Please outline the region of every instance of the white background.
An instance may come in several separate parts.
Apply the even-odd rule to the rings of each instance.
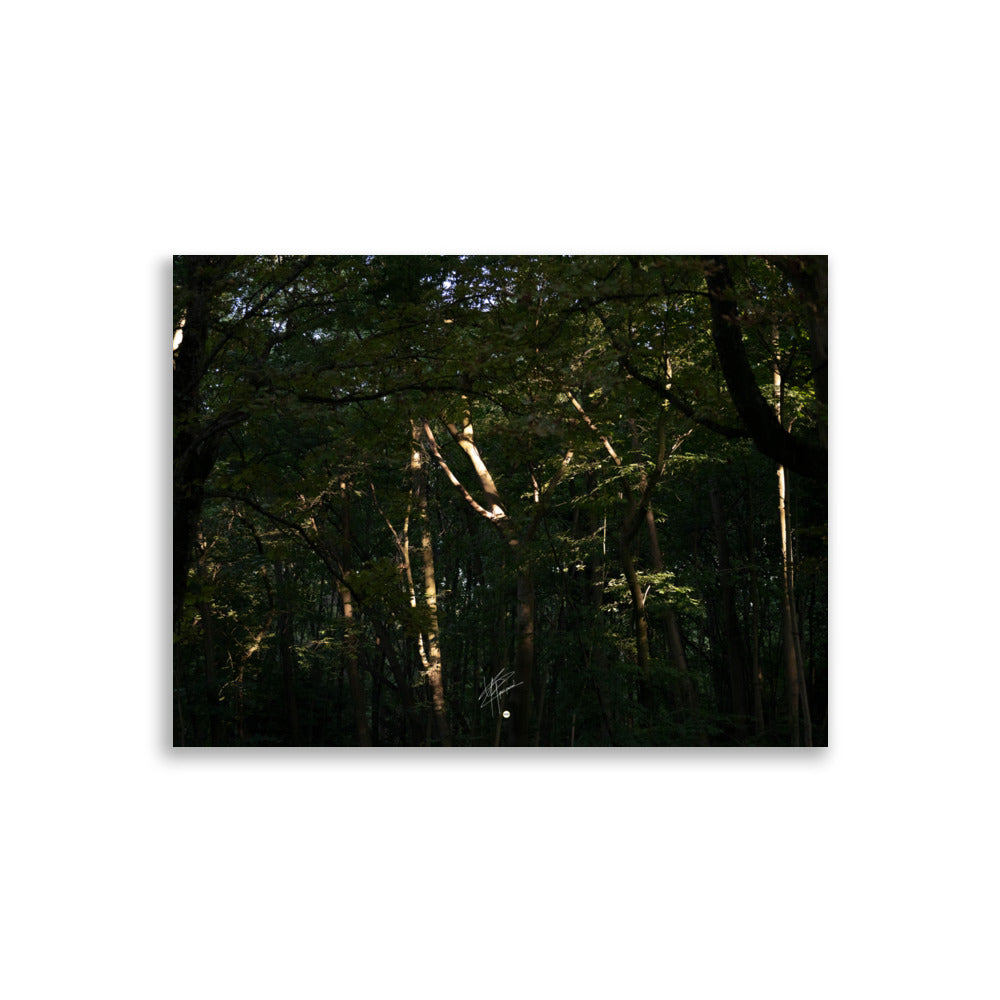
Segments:
[[[997,621],[995,443],[997,310],[996,61],[985,4],[844,3],[826,6],[782,3],[243,4],[181,1],[162,8],[120,3],[23,5],[6,15],[2,42],[4,559],[2,989],[8,997],[456,997],[983,997],[995,994]],[[541,753],[170,750],[170,256],[177,252],[828,252],[831,257],[831,748],[822,751],[547,751]]]

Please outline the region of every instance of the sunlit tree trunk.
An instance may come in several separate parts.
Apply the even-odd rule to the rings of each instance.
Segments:
[[[812,730],[795,605],[792,553],[788,527],[786,474],[784,466],[779,464],[777,471],[778,485],[778,501],[782,564],[782,599],[783,645],[786,668],[787,694],[791,744],[812,746]],[[774,386],[778,421],[782,424],[783,392],[780,359],[777,351],[778,332],[776,328],[773,335],[775,351]]]
[[[793,745],[798,746],[802,742],[807,746],[812,746],[812,729],[807,690],[795,602],[793,564],[788,525],[785,469],[779,465],[778,472],[779,518],[780,524],[782,559],[783,646],[785,651],[786,673],[788,684],[788,701]]]
[[[782,559],[782,641],[786,671],[786,694],[789,717],[790,741],[792,746],[799,746],[801,742],[800,723],[801,680],[794,638],[793,611],[789,589],[790,583],[788,569],[787,534],[785,503],[785,486],[784,467],[778,466],[779,510]]]
[[[428,615],[428,627],[426,633],[426,647],[423,652],[425,671],[431,694],[432,708],[439,737],[443,745],[451,746],[451,736],[446,709],[440,644],[434,557],[430,521],[427,502],[427,480],[422,464],[417,427],[413,425],[413,445],[411,449],[411,469],[420,527],[422,565],[423,569],[424,600]]]

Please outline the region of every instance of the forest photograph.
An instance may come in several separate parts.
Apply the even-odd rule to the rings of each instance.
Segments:
[[[173,746],[178,747],[804,747],[828,745],[827,262],[826,256],[491,256],[180,255],[173,257]]]

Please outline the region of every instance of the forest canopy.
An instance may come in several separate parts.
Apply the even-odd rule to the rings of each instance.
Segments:
[[[827,258],[823,256],[259,256],[174,256],[173,286],[173,597],[175,746],[817,746],[827,744]]]

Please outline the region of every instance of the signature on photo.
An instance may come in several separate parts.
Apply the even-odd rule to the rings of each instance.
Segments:
[[[489,703],[494,714],[499,707],[503,695],[514,688],[520,686],[523,682],[508,683],[514,675],[514,671],[503,671],[488,682],[485,686],[479,698],[480,708]]]

